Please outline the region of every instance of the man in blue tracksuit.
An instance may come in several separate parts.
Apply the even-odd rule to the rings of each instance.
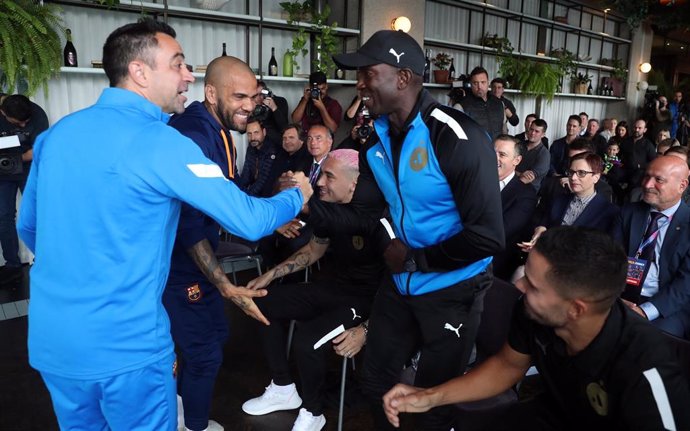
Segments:
[[[217,431],[224,429],[217,422],[208,420],[215,378],[223,360],[223,348],[229,331],[224,312],[223,289],[231,284],[219,266],[214,254],[219,242],[219,224],[213,219],[188,204],[183,203],[171,262],[171,270],[163,296],[163,303],[170,317],[172,337],[181,356],[178,362],[178,392],[184,407],[184,426],[189,430],[198,431],[202,430]],[[252,95],[255,78],[250,69],[239,59],[224,55],[212,61],[207,68],[204,85],[205,101],[191,103],[182,114],[173,116],[169,124],[196,143],[207,157],[218,165],[226,179],[233,180],[235,154],[230,130],[244,131],[254,105],[250,97],[238,98],[238,94]],[[239,303],[240,307],[258,320],[266,321],[252,303],[251,310]],[[251,218],[253,214],[237,211],[234,217]]]
[[[334,56],[336,63],[345,69],[358,69],[357,90],[372,114],[377,116],[374,134],[370,137],[361,153],[359,187],[378,186],[390,210],[396,239],[391,242],[384,255],[392,274],[380,289],[372,309],[364,370],[364,389],[376,399],[376,429],[390,428],[381,409],[381,396],[399,380],[400,370],[415,352],[422,350],[414,385],[426,387],[438,384],[464,371],[477,330],[484,294],[492,280],[491,266],[492,256],[504,248],[504,235],[495,156],[487,133],[465,114],[439,104],[421,87],[425,55],[414,39],[403,32],[384,30],[376,33],[355,53]],[[447,431],[452,426],[453,416],[452,408],[437,408],[420,418],[417,429]],[[376,203],[357,203],[354,195],[352,207],[370,207]]]
[[[21,205],[18,232],[36,257],[31,273],[28,346],[30,364],[39,371],[50,393],[61,430],[176,430],[177,422],[173,368],[174,356],[169,319],[160,299],[170,270],[170,259],[182,201],[187,202],[218,220],[228,230],[257,240],[294,217],[311,194],[306,177],[299,177],[301,191],[292,189],[267,200],[248,197],[226,178],[220,167],[206,157],[195,143],[167,125],[170,112],[183,113],[187,87],[194,79],[186,67],[183,52],[171,27],[161,22],[147,20],[117,28],[107,39],[103,51],[104,69],[111,83],[94,105],[64,118],[39,136],[35,145],[32,166]],[[227,287],[224,292],[241,302],[250,301],[245,289]]]

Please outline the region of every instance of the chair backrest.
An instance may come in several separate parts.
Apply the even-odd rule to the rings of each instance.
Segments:
[[[690,384],[690,341],[680,338],[664,332],[665,339],[667,340],[672,352],[677,359],[681,369]]]
[[[476,339],[477,363],[491,356],[499,351],[507,339],[514,306],[522,293],[512,284],[497,278],[495,278],[493,283],[487,292],[484,298],[484,308],[482,312],[481,320]]]

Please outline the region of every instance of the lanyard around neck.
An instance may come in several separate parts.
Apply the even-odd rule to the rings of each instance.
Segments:
[[[667,226],[671,221],[674,215],[667,217],[662,221],[661,225],[658,225],[658,229],[652,233],[649,237],[640,244],[636,253],[636,257],[639,257],[644,249],[653,242],[654,242],[662,229]]]

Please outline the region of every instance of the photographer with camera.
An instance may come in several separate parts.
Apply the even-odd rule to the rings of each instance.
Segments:
[[[334,135],[339,125],[342,117],[342,107],[336,100],[328,96],[328,87],[326,75],[322,72],[318,71],[310,74],[309,79],[310,86],[305,87],[304,93],[299,103],[292,114],[292,121],[301,124],[303,130],[308,130],[315,125],[325,125]]]
[[[362,108],[357,112],[355,124],[350,131],[350,134],[338,145],[338,149],[353,149],[359,151],[373,131],[373,119],[367,107],[362,104]]]
[[[5,265],[0,268],[0,285],[5,285],[19,280],[22,275],[21,264],[18,253],[19,245],[15,224],[17,189],[23,190],[30,167],[33,154],[33,146],[36,136],[49,127],[47,115],[41,107],[22,95],[8,95],[0,94],[0,145],[0,168],[0,245],[2,249]],[[17,139],[20,146],[6,147],[9,145],[16,145]],[[14,140],[14,144],[9,143]]]
[[[268,88],[265,81],[257,81],[258,89],[257,88],[256,106],[251,116],[262,123],[266,130],[267,135],[271,141],[277,143],[281,142],[282,136],[282,131],[289,125],[288,116],[288,103],[285,98],[275,95],[270,88]]]
[[[660,131],[665,130],[670,130],[672,122],[672,116],[666,96],[660,95],[653,101],[653,122],[652,135],[655,140]]]

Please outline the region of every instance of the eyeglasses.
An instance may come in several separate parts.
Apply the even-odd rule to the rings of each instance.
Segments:
[[[590,174],[594,174],[595,173],[591,171],[579,170],[566,170],[565,174],[567,178],[570,178],[573,174],[577,175],[578,178],[582,178],[586,177],[586,175]]]

